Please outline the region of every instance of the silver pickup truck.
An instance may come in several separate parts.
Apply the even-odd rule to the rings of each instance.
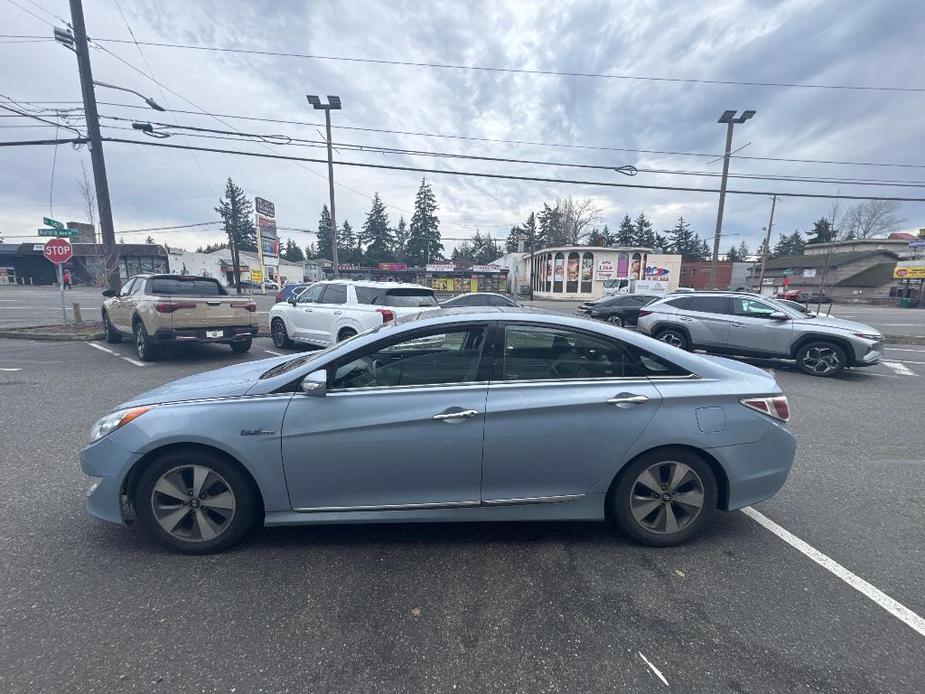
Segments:
[[[120,342],[125,335],[134,338],[139,359],[149,361],[157,358],[163,345],[189,342],[229,344],[234,352],[247,352],[258,329],[256,303],[247,297],[230,296],[217,280],[205,277],[174,275],[141,274],[129,278],[117,293],[110,290],[103,291],[102,319],[108,343]]]

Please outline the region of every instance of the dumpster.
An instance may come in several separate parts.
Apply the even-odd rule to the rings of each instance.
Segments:
[[[912,308],[913,304],[911,298],[905,297],[901,297],[898,304],[899,308]]]

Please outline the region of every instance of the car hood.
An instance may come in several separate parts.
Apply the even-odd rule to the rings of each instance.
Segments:
[[[291,354],[255,361],[250,361],[178,379],[138,395],[113,409],[150,404],[156,404],[206,398],[234,397],[246,394],[263,373],[274,366],[292,359],[299,354]]]
[[[842,319],[831,316],[818,315],[815,318],[805,319],[804,323],[808,327],[826,327],[840,329],[852,332],[860,332],[868,334],[880,334],[880,331],[868,325],[857,322]]]

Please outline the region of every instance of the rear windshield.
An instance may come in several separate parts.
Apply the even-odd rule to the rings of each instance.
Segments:
[[[151,288],[150,293],[156,295],[169,295],[202,297],[227,295],[227,293],[216,280],[205,278],[153,278],[151,282]]]
[[[432,290],[419,288],[392,288],[386,289],[382,288],[355,286],[358,303],[365,304],[399,307],[429,307],[438,305]]]

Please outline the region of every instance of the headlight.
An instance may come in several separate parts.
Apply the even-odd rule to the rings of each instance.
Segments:
[[[153,408],[155,406],[151,405],[124,409],[113,412],[103,417],[96,422],[91,429],[90,434],[90,441],[91,443],[99,439],[133,420]]]
[[[854,335],[865,339],[876,341],[882,341],[884,337],[880,334],[874,333],[854,333]]]

